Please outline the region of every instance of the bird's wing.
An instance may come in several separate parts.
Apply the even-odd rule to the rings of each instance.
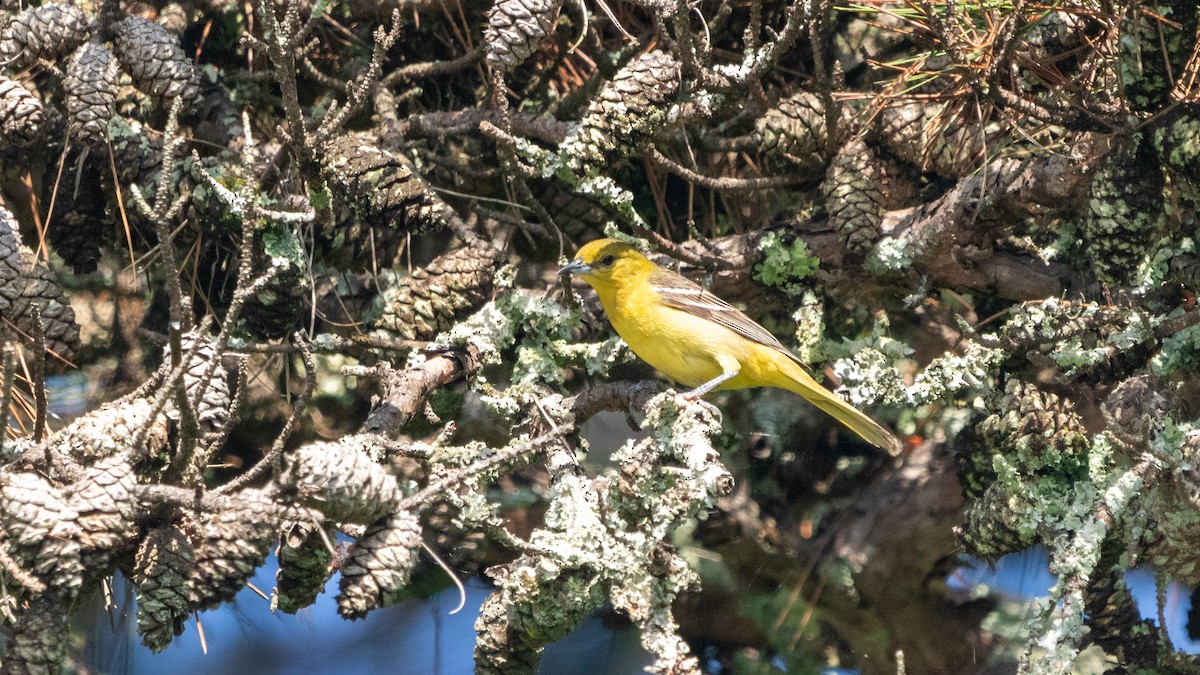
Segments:
[[[724,326],[749,339],[780,351],[807,369],[805,365],[772,334],[741,311],[693,282],[671,271],[659,268],[652,275],[649,281],[664,303],[669,306]]]

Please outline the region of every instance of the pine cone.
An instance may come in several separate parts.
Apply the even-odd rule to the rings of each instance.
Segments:
[[[205,437],[223,432],[227,424],[231,405],[231,398],[225,368],[219,363],[213,367],[213,361],[221,359],[215,349],[214,339],[210,337],[201,338],[204,342],[199,348],[194,347],[197,337],[194,332],[184,335],[181,346],[184,354],[194,353],[183,376],[185,389],[189,399],[195,403],[197,420],[201,434]],[[204,460],[199,468],[202,469],[208,458],[200,458]],[[168,353],[165,358],[170,358]]]
[[[283,338],[308,325],[311,312],[310,283],[303,271],[297,265],[289,265],[246,302],[241,317],[247,331],[256,336],[267,340]]]
[[[451,568],[467,574],[475,574],[479,569],[487,539],[481,532],[464,531],[455,521],[456,508],[444,501],[439,501],[422,514],[423,529],[433,535],[432,545]]]
[[[147,94],[158,99],[168,99],[181,98],[185,110],[189,110],[199,100],[199,81],[190,59],[185,55],[176,37],[172,35],[159,23],[137,16],[130,16],[113,25],[115,55],[138,88]]]
[[[281,533],[281,541],[277,554],[279,569],[276,576],[275,605],[281,611],[292,614],[312,604],[323,590],[332,572],[333,555],[327,542],[334,540],[334,533],[328,530],[323,537],[316,525],[309,523],[287,523]]]
[[[9,675],[41,675],[60,672],[70,640],[70,633],[65,610],[50,594],[44,594],[33,601],[12,626],[12,634],[4,659],[4,674]]]
[[[319,273],[315,268],[312,278],[312,300],[315,313],[323,323],[335,328],[339,326],[347,326],[359,322],[370,307],[377,294],[376,276],[368,272],[359,273],[340,271],[335,268],[329,268]]]
[[[157,18],[159,22],[168,33],[177,36],[185,32],[193,24],[193,17],[198,19],[201,14],[197,9],[189,4],[186,8],[178,2],[170,2],[159,9]]]
[[[136,475],[126,458],[118,456],[102,460],[87,469],[79,480],[67,488],[64,495],[72,509],[78,513],[82,562],[89,576],[95,578],[106,576],[111,572],[116,551],[131,535],[137,500],[134,494]]]
[[[52,439],[53,451],[63,453],[82,464],[89,465],[103,459],[125,453],[129,453],[138,460],[168,452],[170,438],[168,418],[160,412],[156,417],[152,418],[154,407],[152,402],[144,397],[131,400],[107,404],[78,419],[57,433]],[[140,447],[132,447],[133,442],[144,434],[144,440]]]
[[[563,0],[498,0],[487,13],[488,25],[483,29],[487,63],[501,73],[509,72],[525,61],[537,48],[543,38],[552,30],[556,16]]]
[[[654,135],[666,121],[670,104],[678,91],[681,81],[681,65],[668,53],[656,50],[645,53],[621,68],[590,104],[583,119],[562,144],[560,151],[579,170],[599,165],[635,150],[646,139]]]
[[[156,190],[160,171],[162,167],[162,139],[160,135],[147,134],[141,122],[118,117],[110,122],[108,147],[117,173],[117,179],[122,186],[135,184],[147,198]]]
[[[980,429],[986,442],[1010,458],[1026,474],[1033,475],[1043,468],[1066,469],[1071,470],[1085,468],[1090,441],[1082,420],[1074,411],[1072,404],[1051,393],[1041,392],[1037,387],[1014,379],[1009,381],[998,407],[999,412],[992,414],[982,422]]]
[[[459,319],[475,310],[491,297],[498,252],[488,246],[480,244],[462,246],[436,258],[423,268],[415,269],[410,277],[382,291],[383,313],[374,325],[406,339],[427,340],[452,327]]]
[[[1195,27],[1200,19],[1200,12],[1195,3],[1185,3],[1171,10],[1171,21],[1163,22],[1159,16],[1134,12],[1122,17],[1119,39],[1112,40],[1115,60],[1111,67],[1102,69],[1116,75],[1111,82],[1120,88],[1119,100],[1135,114],[1151,114],[1166,110],[1175,102],[1171,94],[1175,81],[1175,73],[1182,72],[1196,41]],[[1100,82],[1089,82],[1089,88],[1095,88],[1097,93],[1111,91],[1116,95],[1115,87],[1108,87]],[[1107,28],[1102,17],[1096,17],[1102,24],[1097,33],[1102,36]],[[1152,51],[1159,58],[1145,58]]]
[[[1077,48],[1099,37],[1104,24],[1085,14],[1068,11],[1049,11],[1033,24],[1022,42],[1029,51],[1029,56],[1036,61],[1055,62],[1057,67],[1062,68],[1060,56]]]
[[[1149,525],[1144,528],[1144,547],[1138,562],[1153,566],[1158,573],[1184,584],[1193,585],[1200,581],[1200,563],[1195,554],[1195,546],[1200,537],[1200,519],[1195,518],[1192,512],[1180,511],[1179,504],[1195,504],[1193,489],[1182,485],[1182,481],[1172,480],[1153,483],[1142,488],[1138,496],[1138,504],[1149,516]]]
[[[82,585],[84,570],[80,557],[82,533],[78,521],[78,514],[65,499],[61,491],[36,474],[9,472],[0,474],[0,529],[5,535],[9,555],[21,568],[34,574],[63,599],[72,598]]]
[[[565,182],[554,180],[545,191],[542,199],[548,212],[552,214],[556,222],[567,236],[576,241],[585,241],[603,236],[604,227],[613,217],[594,197],[574,191]]]
[[[318,510],[331,520],[337,522],[371,523],[393,510],[402,495],[395,478],[369,457],[364,450],[345,442],[314,442],[303,445],[288,455],[284,470],[278,479],[280,485],[296,493],[300,503]]]
[[[74,313],[55,274],[26,247],[20,243],[19,229],[14,217],[0,206],[0,316],[24,336],[34,336],[40,330],[44,335],[47,349],[58,357],[52,364],[70,360],[80,344],[79,329],[74,320]],[[40,313],[40,327],[36,322]]]
[[[800,91],[780,101],[777,105],[756,121],[755,134],[763,152],[779,154],[797,165],[816,167],[823,163],[823,157],[829,144],[825,106],[820,96],[812,92]],[[849,126],[849,120],[838,126],[839,137]]]
[[[215,71],[211,68],[200,73],[199,97],[194,105],[190,107],[191,114],[189,116],[194,137],[198,141],[206,142],[224,148],[237,149],[245,135],[242,125],[241,108],[231,100],[230,92],[220,83],[216,81]]]
[[[356,542],[343,566],[337,601],[339,612],[345,618],[356,619],[364,617],[370,610],[391,605],[396,592],[407,584],[418,555],[421,543],[421,530],[417,517],[405,510],[386,516],[370,526]]]
[[[325,176],[336,197],[343,200],[362,218],[372,226],[387,226],[404,230],[417,229],[441,223],[442,203],[433,196],[431,187],[415,173],[406,159],[401,156],[378,148],[366,141],[352,136],[342,136],[331,141],[327,149],[324,166]]]
[[[944,120],[944,114],[933,106],[917,103],[886,108],[880,113],[881,127],[878,136],[879,141],[898,157],[924,170],[929,170],[946,177],[960,177],[968,175],[980,166],[986,155],[986,148],[977,126],[957,119]]]
[[[1167,166],[1172,173],[1179,172],[1184,178],[1183,184],[1176,189],[1183,191],[1186,184],[1191,184],[1193,192],[1200,179],[1200,149],[1196,148],[1192,142],[1200,133],[1200,121],[1197,117],[1200,106],[1193,103],[1181,105],[1174,111],[1165,115],[1156,125],[1152,137],[1156,156],[1161,164]]]
[[[20,267],[20,230],[16,218],[0,202],[0,290],[12,287],[18,283],[22,274]],[[0,313],[11,313],[12,302],[11,298],[16,295],[16,291],[0,292]]]
[[[0,202],[0,312],[11,315],[11,306],[13,299],[20,295],[19,291],[11,288],[18,283],[23,275],[21,252],[24,247],[21,243],[18,223],[13,215]]]
[[[183,632],[185,622],[190,615],[188,580],[194,567],[195,557],[192,545],[184,533],[174,527],[161,527],[149,531],[138,550],[132,580],[137,588],[138,631],[144,645],[156,652],[163,651],[173,638]]]
[[[590,611],[600,605],[595,591],[596,571],[557,567],[539,556],[523,555],[513,562],[488,568],[487,573],[494,579],[497,589],[484,603],[475,624],[477,639],[474,655],[477,675],[511,675],[515,673],[536,673],[543,646],[561,638],[577,627]]]
[[[115,103],[118,90],[117,79],[117,62],[105,46],[89,41],[76,51],[68,64],[63,82],[70,132],[72,137],[89,146],[102,145],[105,140],[109,121],[115,113]]]
[[[882,205],[884,212],[901,209],[919,204],[922,185],[921,177],[918,171],[912,166],[889,155],[882,156],[875,152],[876,157],[879,161],[880,181],[883,199]]]
[[[853,138],[839,150],[828,170],[822,188],[831,224],[841,237],[847,252],[852,258],[860,258],[868,252],[878,238],[883,214],[882,202],[883,198],[880,174],[877,159],[869,147],[859,138]]]
[[[1083,247],[1101,280],[1121,284],[1131,279],[1147,255],[1165,225],[1163,190],[1164,181],[1160,166],[1146,149],[1147,143],[1140,143],[1138,149],[1111,153],[1093,176],[1088,208],[1082,223]]]
[[[201,610],[213,608],[234,597],[265,559],[278,532],[280,522],[278,508],[261,490],[247,489],[238,493],[235,501],[223,510],[205,516],[198,526],[198,533],[194,539],[195,564],[188,579],[190,603],[193,609]]]
[[[474,654],[476,675],[532,675],[538,672],[544,642],[531,634],[522,618],[528,614],[528,607],[514,605],[506,591],[498,590],[485,599],[475,623],[477,638]],[[499,568],[490,568],[490,572]]]
[[[1162,382],[1152,375],[1140,375],[1125,379],[1112,389],[1102,405],[1102,411],[1108,428],[1124,439],[1149,439],[1160,429],[1164,417],[1170,414],[1168,398],[1162,393]]]
[[[22,66],[34,64],[38,59],[54,60],[59,56],[69,53],[85,41],[90,33],[89,23],[82,10],[68,3],[53,3],[27,9],[16,16],[0,31],[0,63],[12,62]]]
[[[1009,553],[1024,550],[1034,543],[1036,532],[1022,527],[1022,517],[1035,507],[1024,496],[1012,494],[1000,485],[994,483],[968,508],[965,524],[958,533],[963,547],[969,554],[986,561],[994,561]]]
[[[27,272],[20,296],[12,301],[12,310],[16,325],[21,326],[26,335],[31,335],[35,330],[32,308],[35,304],[39,310],[47,349],[53,365],[60,366],[71,360],[80,346],[79,328],[75,322],[74,313],[56,275],[27,248],[22,251],[23,264]]]
[[[19,83],[0,74],[0,144],[9,152],[24,149],[44,139],[44,128],[46,124],[46,116],[41,101]]]
[[[93,186],[99,185],[102,177],[107,170],[107,160],[98,152],[72,151],[65,165],[64,177],[71,176],[71,180],[54,181],[52,174],[44,184],[48,192],[57,184],[54,211],[48,225],[46,236],[52,247],[77,274],[85,274],[96,270],[103,249],[111,245],[116,231],[107,213],[104,194]],[[51,165],[46,171],[57,173],[58,165]],[[80,177],[78,187],[73,177]],[[121,167],[122,163],[118,161],[116,166]]]

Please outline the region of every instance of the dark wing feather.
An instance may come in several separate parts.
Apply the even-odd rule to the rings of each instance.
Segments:
[[[741,311],[693,282],[673,272],[660,268],[653,273],[649,280],[652,286],[658,293],[664,304],[724,326],[749,339],[769,347],[777,349],[802,366],[808,369],[792,352],[782,345],[776,337]]]

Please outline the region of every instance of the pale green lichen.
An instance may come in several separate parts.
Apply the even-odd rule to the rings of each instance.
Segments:
[[[1013,533],[1016,542],[1044,541],[1050,551],[1050,568],[1058,576],[1049,596],[1039,601],[1027,627],[1031,637],[1020,659],[1019,673],[1067,673],[1079,657],[1079,646],[1085,631],[1084,590],[1098,571],[1102,543],[1110,536],[1110,524],[1123,524],[1136,501],[1147,495],[1142,470],[1129,467],[1118,468],[1111,437],[1104,434],[1089,437],[1071,404],[1030,384],[1010,379],[998,410],[978,425],[984,443],[995,449],[991,456],[994,478],[987,493],[989,499],[976,502],[967,522],[990,522],[977,509],[992,509],[995,522]],[[1184,531],[1194,540],[1196,519],[1191,519]],[[1175,443],[1183,434],[1159,434]]]
[[[553,475],[544,525],[530,536],[530,552],[506,567],[498,592],[526,637],[536,648],[567,633],[588,612],[607,600],[641,627],[643,644],[656,658],[654,672],[673,672],[672,667],[691,658],[677,633],[669,607],[681,590],[695,586],[697,577],[680,556],[662,545],[676,527],[689,520],[704,516],[719,496],[728,493],[732,480],[708,438],[719,432],[719,420],[704,406],[664,392],[649,401],[643,426],[651,434],[640,442],[630,442],[612,457],[619,466],[590,479],[577,468],[565,465]]]
[[[1005,356],[1002,349],[985,347],[974,341],[965,343],[960,353],[950,353],[934,360],[907,385],[895,363],[910,356],[913,350],[907,345],[884,335],[878,327],[871,336],[828,347],[828,352],[849,354],[834,361],[833,369],[842,384],[839,391],[852,404],[857,406],[880,402],[900,404],[909,408],[947,400],[952,397],[972,395],[990,388],[993,372]]]
[[[547,298],[518,290],[510,290],[482,307],[474,314],[458,323],[449,331],[438,336],[430,345],[434,350],[469,346],[475,349],[484,364],[511,364],[509,383],[503,388],[493,385],[481,371],[470,382],[490,411],[515,422],[527,406],[546,397],[546,387],[559,388],[563,385],[565,368],[574,364],[583,364],[589,374],[604,376],[613,365],[630,360],[631,354],[626,345],[616,337],[595,343],[576,343],[570,332],[579,323],[579,313]],[[423,352],[412,352],[407,365],[414,368],[427,358]]]
[[[473,441],[461,446],[454,446],[446,444],[444,438],[439,438],[437,442],[429,445],[414,443],[413,447],[428,456],[428,460],[431,466],[436,467],[440,470],[449,470],[463,468],[485,456],[489,451],[487,445],[478,441]]]
[[[1200,428],[1200,421],[1179,423],[1169,418],[1164,420],[1157,432],[1151,436],[1149,444],[1153,452],[1159,456],[1167,456],[1182,460],[1194,460],[1194,457],[1185,456],[1185,445],[1188,437]]]
[[[0,463],[6,464],[15,461],[30,448],[37,444],[30,439],[24,438],[18,438],[16,439],[0,439]]]
[[[1147,16],[1139,13],[1125,18],[1122,22],[1121,38],[1118,42],[1118,70],[1124,94],[1136,109],[1144,110],[1152,107],[1164,99],[1173,86],[1169,60],[1164,64],[1164,54],[1184,53],[1191,43],[1180,44],[1181,18],[1185,23],[1187,18],[1178,16],[1179,10],[1166,3],[1151,3],[1155,15]]]
[[[316,352],[336,352],[340,344],[340,340],[339,336],[331,332],[322,332],[313,337],[312,342],[312,349]],[[229,344],[232,349],[239,349],[244,348],[247,342],[235,336],[231,338]]]
[[[513,383],[543,382],[561,383],[563,346],[571,341],[570,330],[578,321],[578,314],[549,299],[518,291],[510,291],[488,303],[473,315],[455,325],[451,330],[438,336],[430,345],[435,349],[470,346],[476,349],[484,363],[493,364],[504,362],[504,353],[515,346],[517,355],[512,375]]]
[[[1150,369],[1156,375],[1166,377],[1181,371],[1185,372],[1194,371],[1195,365],[1200,356],[1200,324],[1183,329],[1163,338],[1159,352],[1150,359]],[[1166,318],[1175,318],[1185,310],[1180,309],[1169,314]]]
[[[610,222],[605,225],[603,232],[606,237],[627,243],[642,251],[647,251],[653,249],[648,240],[628,234],[620,229],[616,223]]]
[[[634,205],[634,194],[623,187],[611,177],[606,175],[588,175],[583,177],[573,176],[567,182],[573,185],[579,194],[593,197],[601,204],[613,210],[621,221],[632,223],[642,230],[652,229],[637,211]]]
[[[1064,369],[1064,375],[1069,377],[1080,371],[1107,362],[1117,353],[1153,339],[1153,326],[1146,315],[1134,309],[1129,309],[1122,312],[1118,320],[1110,320],[1105,323],[1117,326],[1108,331],[1081,331],[1055,341],[1048,355],[1058,366]],[[1098,308],[1090,305],[1079,318],[1089,318],[1097,314]]]
[[[835,376],[842,383],[839,391],[852,405],[859,406],[881,401],[903,401],[905,385],[900,372],[894,365],[897,361],[908,358],[913,352],[911,347],[887,335],[887,321],[885,317],[874,325],[870,334],[854,340],[844,338],[839,342],[830,342],[825,345],[824,351],[836,360],[831,364]]]
[[[1153,327],[1145,314],[1135,310],[1125,312],[1123,325],[1120,329],[1109,333],[1105,337],[1107,344],[1119,351],[1127,350],[1154,338]]]
[[[1132,280],[1135,294],[1143,296],[1160,288],[1168,276],[1170,260],[1183,253],[1190,253],[1195,251],[1194,241],[1190,238],[1178,239],[1174,236],[1161,237],[1151,248],[1152,253],[1143,259],[1137,268]]]
[[[863,265],[864,270],[872,274],[881,275],[903,271],[910,268],[917,254],[912,248],[912,243],[898,237],[882,237],[868,253]]]
[[[1067,376],[1104,362],[1109,357],[1104,346],[1088,348],[1083,343],[1086,336],[1080,335],[1075,335],[1058,342],[1049,355],[1054,362],[1064,369]]]
[[[822,569],[822,577],[824,581],[838,588],[854,601],[861,601],[861,597],[855,583],[855,574],[861,571],[846,558],[838,556],[830,559]]]
[[[1102,545],[1108,534],[1108,526],[1096,515],[1098,507],[1103,506],[1114,520],[1120,520],[1143,486],[1143,477],[1131,470],[1122,474],[1100,493],[1089,483],[1080,484],[1055,505],[1059,507],[1057,519],[1044,525],[1054,528],[1057,533],[1048,543],[1051,550],[1050,569],[1058,577],[1050,595],[1037,603],[1038,612],[1029,622],[1029,633],[1038,637],[1030,645],[1040,648],[1035,652],[1029,647],[1023,657],[1019,672],[1034,674],[1060,672],[1068,672],[1079,655],[1079,646],[1084,634],[1084,586],[1097,571]]]
[[[1062,327],[1073,322],[1084,322],[1092,320],[1099,311],[1099,305],[1095,303],[1083,303],[1071,302],[1056,298],[1048,298],[1042,301],[1026,303],[1015,306],[1010,313],[1010,317],[1004,327],[1004,333],[1008,334],[1025,333],[1050,340],[1055,338]]]
[[[803,363],[813,363],[823,360],[824,305],[821,299],[811,290],[806,290],[801,294],[799,306],[792,316],[796,323],[794,351]]]
[[[1093,437],[1087,459],[1087,471],[1089,480],[1096,484],[1105,484],[1110,478],[1115,465],[1114,453],[1115,449],[1110,437],[1104,434],[1099,434]]]
[[[799,238],[793,239],[790,243],[786,243],[778,231],[770,231],[760,241],[761,260],[754,268],[754,279],[767,287],[779,288],[790,295],[796,295],[806,290],[800,283],[819,268],[820,259],[811,254],[805,241]]]
[[[634,207],[634,194],[623,187],[613,178],[594,166],[581,173],[570,160],[570,152],[555,153],[550,152],[524,139],[516,138],[514,148],[518,157],[543,178],[554,178],[562,181],[573,187],[578,194],[594,198],[597,202],[615,212],[620,221],[632,223],[643,229],[649,229],[648,225]]]
[[[560,348],[561,353],[570,361],[582,363],[588,375],[601,376],[607,375],[612,366],[633,360],[633,354],[624,341],[619,336],[614,336],[602,341],[591,343],[564,343]]]
[[[1161,166],[1150,156],[1151,152],[1140,134],[1134,134],[1126,145],[1106,157],[1093,176],[1087,211],[1080,224],[1083,249],[1092,262],[1100,281],[1121,283],[1130,280],[1152,255],[1153,245],[1169,229],[1165,206],[1170,202],[1163,193],[1164,181]]]
[[[1059,221],[1053,230],[1058,233],[1056,239],[1044,247],[1038,249],[1038,257],[1047,264],[1055,260],[1063,259],[1074,247],[1077,238],[1076,234],[1077,224],[1072,221]]]
[[[1155,330],[1163,319],[1151,316],[1137,306],[1113,307],[1094,302],[1068,302],[1057,298],[1015,306],[1010,312],[1010,318],[998,333],[983,336],[990,342],[1007,341],[1018,344],[1041,345],[1039,352],[1047,356],[1069,377],[1107,363],[1123,352],[1156,341]]]
[[[304,265],[306,260],[302,245],[294,228],[276,225],[269,225],[263,229],[262,234],[263,253],[272,258],[297,267]]]
[[[880,350],[873,347],[864,347],[854,351],[854,356],[835,360],[832,367],[835,376],[842,383],[838,391],[851,405],[860,406],[871,404],[880,401],[890,401],[903,400],[905,389],[901,375],[893,364],[894,360]]]
[[[975,342],[966,342],[961,354],[950,353],[934,360],[914,378],[913,384],[905,389],[905,400],[910,406],[945,400],[965,392],[977,392],[991,387],[992,373],[1005,356],[1003,349],[985,347]]]
[[[1200,564],[1194,553],[1195,542],[1200,536],[1200,512],[1195,495],[1200,494],[1195,465],[1200,420],[1179,423],[1167,418],[1150,437],[1149,446],[1154,464],[1166,479],[1149,483],[1139,496],[1139,504],[1146,512],[1150,534],[1144,551],[1145,559],[1161,573],[1186,583],[1200,582]]]

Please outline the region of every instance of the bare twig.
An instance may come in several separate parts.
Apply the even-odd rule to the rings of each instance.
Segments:
[[[27,591],[33,594],[42,594],[48,589],[43,582],[22,568],[8,553],[8,537],[0,531],[0,568],[9,576],[17,581]]]
[[[467,466],[462,469],[435,481],[400,502],[397,509],[419,511],[433,503],[434,498],[445,491],[460,485],[473,476],[508,462],[526,458],[540,451],[547,445],[558,441],[559,431],[554,431],[523,442],[515,443]]]
[[[422,78],[443,76],[461,71],[469,68],[479,61],[482,56],[482,49],[475,48],[454,59],[440,61],[413,63],[393,70],[380,80],[380,85],[386,88],[392,88],[405,81]]]
[[[37,303],[33,303],[29,310],[32,315],[32,328],[33,348],[31,374],[31,386],[35,403],[35,417],[33,434],[32,438],[36,441],[44,440],[47,424],[47,397],[45,379],[45,361],[47,350],[44,328],[41,317],[41,308]]]
[[[387,52],[400,36],[402,25],[399,9],[395,9],[392,15],[390,28],[386,31],[379,26],[374,33],[375,42],[370,61],[356,84],[348,88],[348,99],[340,109],[324,118],[309,141],[314,144],[310,151],[315,155],[319,155],[321,145],[340,132],[347,120],[361,109],[370,96],[370,92],[379,79]]]
[[[678,163],[662,154],[657,148],[650,146],[647,156],[652,163],[676,174],[691,182],[704,187],[717,190],[740,191],[748,191],[772,189],[788,186],[803,181],[791,176],[766,177],[752,178],[716,177],[703,175]]]
[[[14,345],[10,342],[5,342],[3,349],[3,357],[2,370],[3,380],[1,384],[0,401],[0,445],[4,442],[7,437],[10,409],[13,403],[16,371],[16,351]]]

